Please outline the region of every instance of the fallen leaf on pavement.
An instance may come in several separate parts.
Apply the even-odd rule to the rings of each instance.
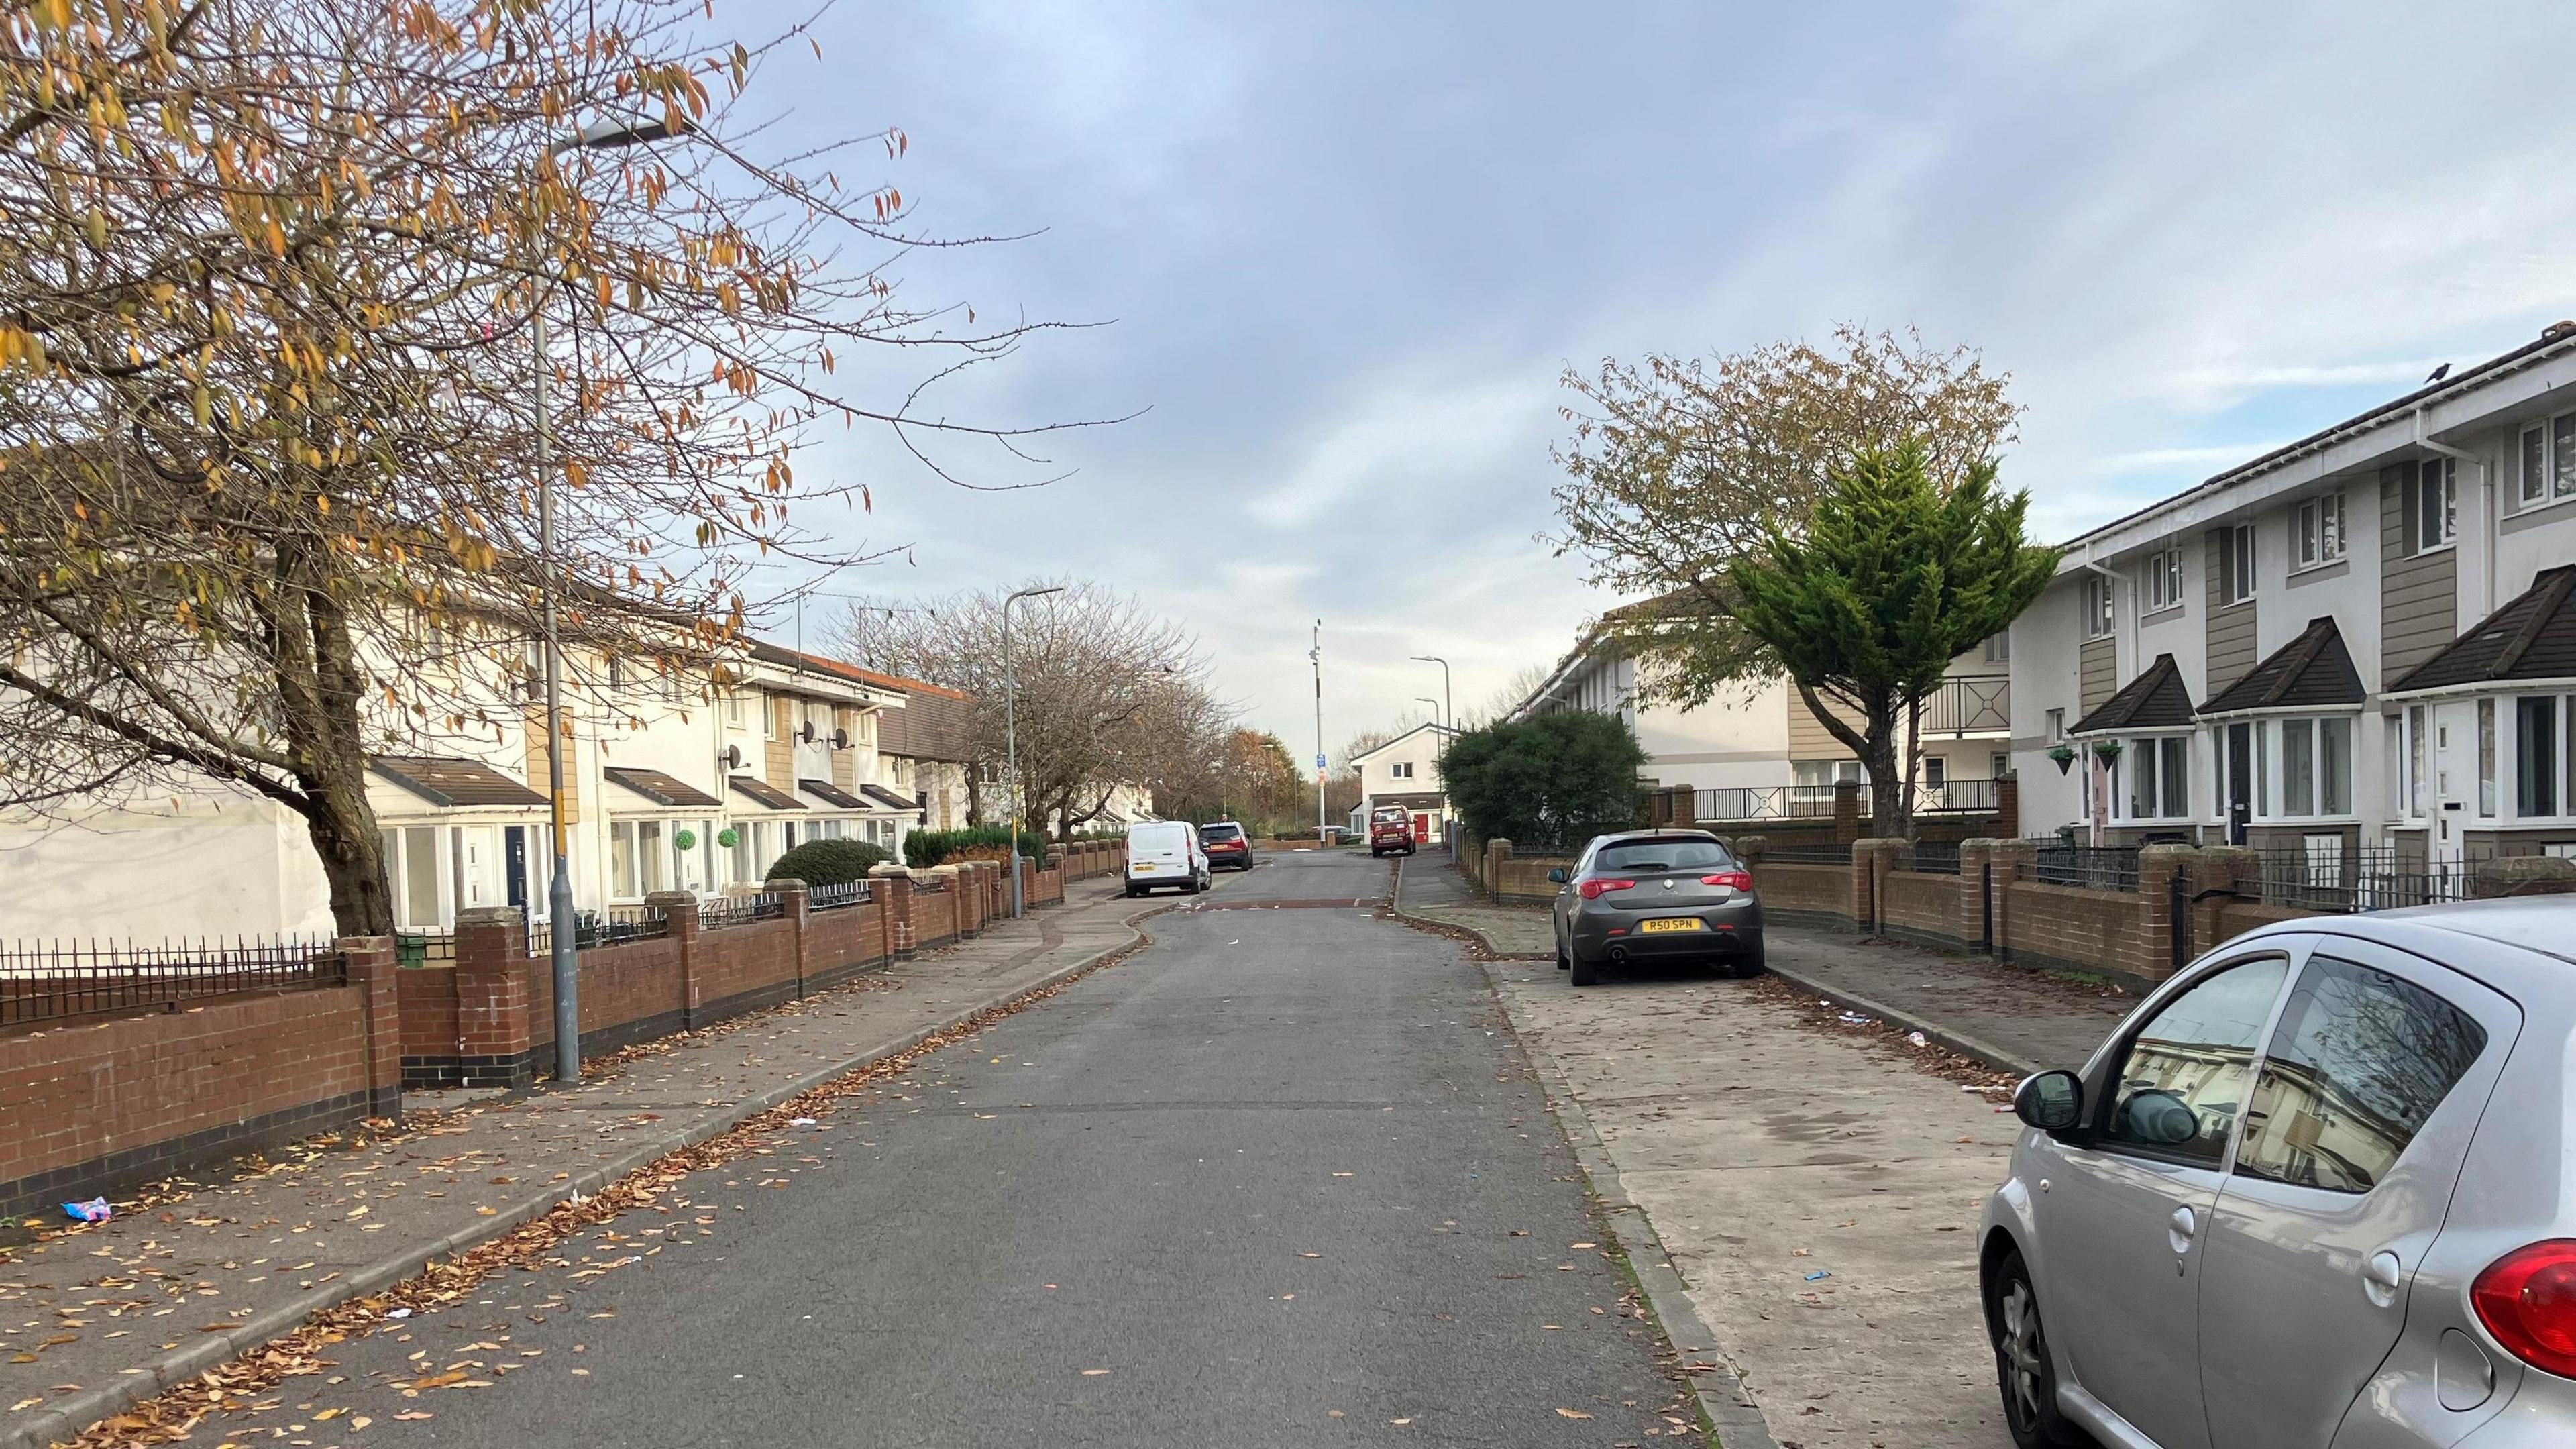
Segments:
[[[415,1410],[394,1415],[396,1421],[410,1422],[427,1420],[435,1417],[432,1412]]]
[[[1083,1376],[1099,1376],[1109,1374],[1110,1370],[1106,1368],[1088,1368],[1080,1371]]]
[[[1598,1245],[1593,1242],[1575,1242],[1570,1245],[1572,1249],[1587,1249],[1594,1248]]]
[[[1583,1420],[1590,1419],[1595,1416],[1589,1413],[1560,1407],[1555,1411],[1559,1416],[1571,1419]]]

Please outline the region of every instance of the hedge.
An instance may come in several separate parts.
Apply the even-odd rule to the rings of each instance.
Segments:
[[[849,838],[826,838],[805,842],[780,855],[767,869],[769,879],[800,879],[813,886],[846,884],[865,878],[869,870],[891,858],[889,852],[880,845]]]

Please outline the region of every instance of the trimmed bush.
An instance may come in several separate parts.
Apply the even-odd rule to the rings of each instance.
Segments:
[[[978,826],[961,829],[937,831],[916,830],[906,836],[904,841],[905,863],[918,870],[945,863],[960,852],[989,847],[990,854],[976,857],[1000,860],[1009,854],[1011,834],[1007,826]],[[1019,836],[1020,853],[1027,858],[1043,862],[1046,842],[1034,832],[1024,829]]]
[[[1443,779],[1468,832],[1480,840],[1507,836],[1520,849],[1532,851],[1580,847],[1596,834],[1631,828],[1638,824],[1638,772],[1645,756],[1624,721],[1616,716],[1570,709],[1486,726],[1453,737],[1443,757]]]
[[[811,885],[842,885],[863,879],[873,867],[890,859],[889,852],[881,846],[856,839],[828,838],[804,842],[781,855],[768,868],[769,879],[800,879]]]

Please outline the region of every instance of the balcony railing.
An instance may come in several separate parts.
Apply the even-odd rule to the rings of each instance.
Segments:
[[[1825,819],[1833,815],[1835,786],[1830,784],[1704,789],[1694,792],[1694,819],[1701,822],[1720,823]],[[1912,809],[1917,814],[1991,814],[1998,809],[1997,781],[1989,779],[1968,779],[1916,785]],[[1865,818],[1873,808],[1867,783],[1863,783],[1856,804]]]
[[[2008,678],[1947,678],[1924,704],[1920,727],[1923,735],[2008,734],[2011,727],[2010,690]]]

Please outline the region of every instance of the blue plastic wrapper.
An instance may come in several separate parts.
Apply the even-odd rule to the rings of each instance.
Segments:
[[[113,1217],[113,1206],[102,1196],[86,1202],[61,1204],[65,1213],[74,1220],[86,1223],[103,1222]]]

